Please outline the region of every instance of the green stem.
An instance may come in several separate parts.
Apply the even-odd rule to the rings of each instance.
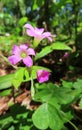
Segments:
[[[34,90],[33,79],[31,75],[31,95],[32,99],[34,99],[35,89]]]
[[[69,123],[73,126],[75,130],[78,130],[78,128],[68,119],[67,118],[65,114],[63,114],[65,113],[61,111],[61,113]]]
[[[34,38],[33,45],[34,50],[36,48],[37,48],[40,42],[38,39]]]

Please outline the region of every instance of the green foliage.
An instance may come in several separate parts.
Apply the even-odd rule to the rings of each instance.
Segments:
[[[22,82],[30,81],[31,79],[31,77],[27,69],[28,68],[22,67],[19,68],[19,70],[18,68],[14,74],[10,74],[3,76],[0,77],[0,90],[10,88],[12,86],[14,86],[17,90],[18,88]],[[44,67],[38,66],[33,66],[32,68],[32,72],[31,72],[33,80],[34,79],[38,78],[37,77],[37,72],[36,74],[37,70],[42,69],[44,69],[50,71],[50,70]]]
[[[12,90],[10,89],[7,90],[3,89],[0,93],[1,98],[2,97],[7,96],[11,94]]]
[[[10,111],[7,115],[6,113],[5,115],[0,117],[0,130],[6,130],[4,129],[13,130],[11,129],[15,130],[18,129],[23,130],[21,129],[26,130],[30,130],[31,126],[32,128],[32,123],[28,114],[32,115],[31,114],[31,112],[26,110],[27,109],[23,106],[19,106],[21,105],[17,104],[10,107]]]
[[[81,93],[81,89],[77,90],[72,90],[70,87],[68,88],[61,87],[61,88],[51,83],[44,85],[44,88],[42,88],[42,84],[40,87],[39,85],[39,90],[41,86],[42,89],[40,91],[35,94],[35,101],[39,101],[43,103],[34,113],[32,117],[34,125],[38,128],[41,129],[47,129],[49,126],[51,129],[55,129],[54,128],[58,130],[62,129],[63,126],[65,122],[70,122],[70,119],[73,118],[73,114],[71,113],[70,112],[71,109],[68,109],[71,103],[77,100],[79,97]],[[67,110],[67,112],[65,112],[65,107]]]
[[[23,27],[24,24],[28,22],[28,18],[26,17],[22,17],[19,21],[19,26],[22,27]]]
[[[75,82],[69,82],[63,81],[63,83],[61,87],[55,84],[51,83],[45,84],[46,83],[39,85],[40,84],[35,84],[38,85],[34,87],[36,87],[36,93],[34,97],[34,99],[37,103],[38,101],[42,103],[42,105],[41,105],[36,109],[34,113],[29,111],[25,110],[25,108],[20,106],[21,105],[14,105],[10,107],[10,112],[6,114],[5,115],[0,117],[0,126],[1,130],[8,129],[15,129],[19,128],[21,130],[26,130],[26,129],[30,130],[31,128],[35,130],[42,129],[48,129],[48,127],[51,129],[59,130],[63,128],[64,128],[64,124],[68,122],[77,130],[76,126],[69,121],[74,118],[74,116],[72,112],[72,108],[70,106],[73,102],[77,101],[81,96],[81,87],[73,89],[72,88],[76,85],[77,87],[77,83],[79,86],[79,80],[82,81],[81,79],[80,79]],[[20,75],[22,70],[23,71],[24,68],[20,68],[17,73],[16,72],[15,79],[18,74],[19,71]],[[81,99],[79,104],[81,108],[81,105],[82,102]],[[37,67],[36,65],[35,69]],[[28,115],[31,114],[30,116]],[[33,125],[34,123],[34,127]]]
[[[51,129],[60,130],[62,128],[63,124],[62,116],[60,114],[56,108],[51,105],[47,103],[42,104],[38,109],[37,109],[33,115],[32,120],[33,118],[33,122],[36,127],[40,129],[47,129],[49,126]]]
[[[82,110],[82,96],[79,103],[79,106]]]
[[[82,88],[82,79],[77,79],[77,80],[73,85],[74,88],[77,89],[77,90]]]
[[[13,85],[17,90],[18,88],[23,81],[24,77],[25,71],[26,68],[21,68],[23,67],[20,68],[15,72],[13,81],[12,82]],[[28,79],[29,75],[27,72],[27,77]]]
[[[64,50],[71,51],[72,49],[68,46],[65,44],[61,42],[56,42],[51,45],[52,50]]]
[[[37,60],[47,55],[53,51],[56,50],[61,50],[65,51],[63,50],[71,51],[71,48],[65,44],[60,42],[54,42],[56,43],[52,43],[52,45],[45,47],[38,53],[36,55],[35,60]]]
[[[57,86],[51,83],[50,83],[46,85],[42,90],[37,93],[36,92],[35,99],[36,100],[38,101],[39,100],[42,102],[48,102],[53,105],[55,105],[54,102],[57,104],[68,104],[68,105],[78,98],[80,95],[79,95],[81,92],[81,88],[77,90],[73,90],[70,88],[61,87],[57,87]]]
[[[10,88],[12,86],[12,82],[14,77],[14,74],[7,74],[9,75],[1,76],[0,79],[0,90]]]

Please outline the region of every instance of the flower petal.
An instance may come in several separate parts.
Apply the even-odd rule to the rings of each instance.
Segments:
[[[16,45],[14,45],[12,49],[12,54],[14,54],[18,55],[18,54],[20,50],[20,48]]]
[[[34,49],[30,48],[27,50],[27,54],[30,55],[34,55],[35,57],[35,53]]]
[[[38,77],[38,81],[39,83],[43,83],[44,82],[49,80],[47,79],[49,79],[46,75],[44,79],[44,77]]]
[[[51,37],[47,37],[47,39],[51,42],[52,42],[52,38]]]
[[[21,57],[14,55],[10,56],[9,55],[8,59],[10,63],[14,65],[20,61],[21,59]]]
[[[37,73],[37,79],[39,83],[41,83],[47,81],[48,81],[50,73],[48,71],[44,70],[38,70]]]
[[[30,24],[25,24],[24,27],[31,30],[35,30],[34,29]]]
[[[44,28],[40,28],[40,29],[36,27],[35,28],[35,32],[38,34],[42,34],[44,32]]]
[[[26,28],[26,32],[28,35],[33,37],[34,35],[35,37],[35,31],[33,27],[29,24],[25,24],[24,28],[25,27]]]
[[[27,29],[26,32],[28,35],[34,37],[35,35],[35,34],[34,30]]]
[[[45,32],[44,31],[43,36],[47,37],[52,36],[50,32]]]
[[[26,66],[31,67],[33,64],[33,62],[30,56],[29,56],[25,58],[24,57],[23,61]]]
[[[42,40],[44,38],[48,38],[49,41],[52,42],[52,36],[50,32],[46,32],[42,34]]]
[[[28,48],[28,44],[22,44],[21,46],[20,44],[20,49],[25,50]]]

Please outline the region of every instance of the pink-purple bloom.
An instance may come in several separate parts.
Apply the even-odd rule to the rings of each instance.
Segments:
[[[47,38],[51,43],[52,41],[52,37],[56,35],[51,35],[51,33],[49,32],[44,32],[44,28],[41,28],[33,27],[29,24],[25,24],[24,26],[26,29],[27,36],[28,35],[32,37],[36,38],[36,40],[40,42],[42,39]]]
[[[62,60],[64,60],[68,58],[69,56],[69,52],[65,52],[62,58]]]
[[[33,48],[29,48],[28,45],[29,44],[23,44],[19,46],[15,45],[13,47],[12,52],[12,56],[9,56],[8,59],[10,63],[14,65],[22,60],[25,65],[29,67],[31,67],[33,64],[32,57],[31,59],[30,55],[34,55],[35,57],[35,52]]]
[[[49,78],[50,72],[46,70],[38,70],[37,73],[37,79],[39,83],[41,83],[49,80]]]

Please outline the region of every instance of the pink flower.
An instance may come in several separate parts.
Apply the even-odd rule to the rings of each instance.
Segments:
[[[8,59],[10,63],[14,65],[20,61],[22,60],[25,65],[29,67],[31,67],[33,64],[32,58],[28,55],[34,55],[35,57],[35,53],[34,49],[30,48],[28,48],[28,44],[24,44],[19,46],[15,45],[14,46],[12,50],[12,56],[9,56]]]
[[[70,54],[68,53],[70,52],[65,52],[62,58],[62,62],[63,61],[68,58]]]
[[[36,38],[38,42],[39,40],[39,43],[42,39],[46,38],[51,42],[52,42],[52,38],[53,34],[52,36],[50,32],[44,32],[44,28],[38,29],[40,28],[35,27],[34,29],[30,24],[25,24],[24,26],[26,29],[27,34],[32,37]]]
[[[37,79],[39,83],[41,83],[49,80],[49,77],[50,73],[46,70],[38,70],[37,73]]]

